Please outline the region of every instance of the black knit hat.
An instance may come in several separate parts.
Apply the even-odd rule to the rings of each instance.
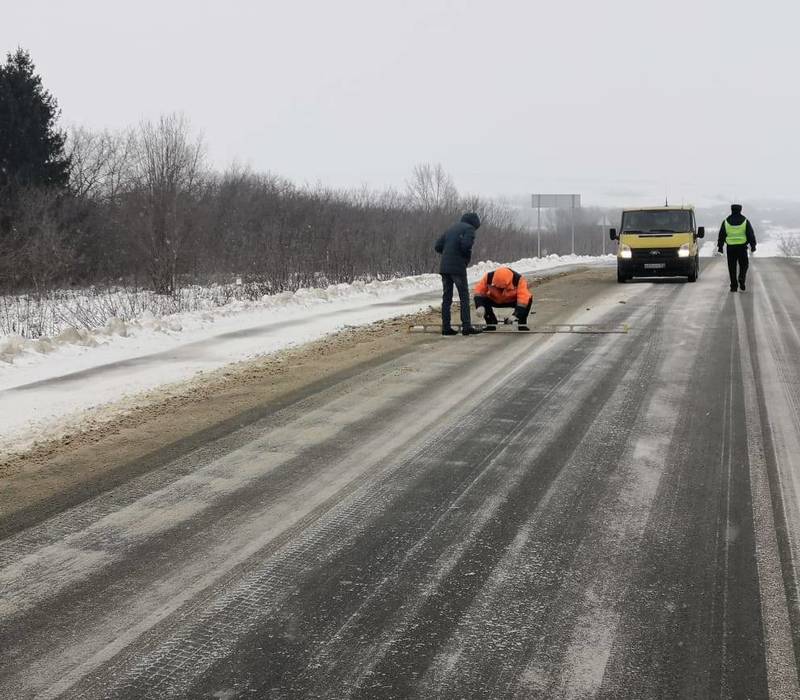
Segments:
[[[740,204],[731,204],[731,209],[732,213],[736,214],[740,214],[742,210],[742,205]]]
[[[479,228],[481,224],[480,219],[477,213],[473,212],[469,212],[464,214],[461,218],[461,222],[467,223],[477,229]]]

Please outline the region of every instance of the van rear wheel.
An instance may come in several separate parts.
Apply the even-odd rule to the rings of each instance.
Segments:
[[[626,282],[629,278],[629,277],[625,275],[618,270],[617,277],[617,282],[621,284]]]

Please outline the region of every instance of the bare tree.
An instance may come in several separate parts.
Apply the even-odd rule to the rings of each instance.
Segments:
[[[93,193],[100,186],[104,164],[102,139],[105,134],[91,131],[82,127],[74,127],[69,130],[66,145],[66,152],[70,162],[70,188],[77,197],[84,198],[91,198]]]
[[[71,193],[49,201],[29,201],[25,224],[0,240],[0,283],[7,289],[43,288],[64,283],[144,283],[161,293],[171,293],[182,279],[202,283],[239,279],[256,295],[319,285],[386,278],[433,271],[438,261],[432,247],[435,238],[465,210],[477,211],[483,221],[473,260],[513,260],[535,254],[535,240],[511,214],[509,207],[476,198],[459,199],[451,180],[441,166],[421,165],[415,169],[408,191],[335,190],[319,186],[300,187],[277,175],[256,173],[236,166],[219,175],[205,172],[203,142],[192,135],[185,119],[172,115],[129,131],[93,133],[74,129],[69,145],[73,158]]]
[[[193,198],[197,196],[204,165],[205,151],[202,137],[191,138],[189,122],[184,116],[174,114],[161,117],[157,123],[145,122],[140,125],[136,138],[135,181],[141,203],[143,216],[139,226],[140,241],[149,257],[149,273],[154,290],[159,293],[171,293],[175,288],[178,262],[190,225],[190,215]]]
[[[412,205],[420,208],[425,211],[452,209],[458,201],[458,192],[450,176],[444,169],[441,164],[432,165],[428,163],[416,165],[413,170],[412,177],[407,183],[407,189]]]
[[[69,276],[75,260],[75,251],[64,232],[59,192],[55,189],[30,187],[23,190],[20,197],[20,214],[15,224],[15,234],[18,240],[17,255],[18,268],[15,273],[24,286],[31,287],[39,294],[65,281]]]
[[[800,256],[800,234],[793,234],[784,234],[779,236],[778,241],[778,247],[782,254],[788,257],[795,257]]]
[[[132,130],[93,132],[81,127],[73,127],[69,132],[66,149],[71,164],[70,171],[70,188],[75,197],[96,201],[113,199],[122,189],[130,184],[132,173],[135,139],[136,135]]]

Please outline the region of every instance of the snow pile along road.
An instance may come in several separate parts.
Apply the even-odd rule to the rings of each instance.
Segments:
[[[421,311],[440,301],[441,279],[436,273],[379,282],[345,284],[268,296],[256,301],[236,301],[219,307],[159,317],[150,313],[126,321],[113,316],[96,329],[63,328],[57,335],[30,340],[17,336],[0,336],[0,453],[24,449],[35,440],[55,438],[67,431],[76,413],[106,405],[155,388],[191,379],[197,374],[308,342],[345,328]],[[515,261],[510,265],[522,273],[582,264],[612,264],[613,256],[553,256]],[[500,264],[492,261],[477,264],[469,269],[471,281]]]

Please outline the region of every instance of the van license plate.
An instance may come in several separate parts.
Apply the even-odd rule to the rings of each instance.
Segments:
[[[664,263],[645,263],[644,266],[645,269],[660,269],[665,268],[666,264]]]

